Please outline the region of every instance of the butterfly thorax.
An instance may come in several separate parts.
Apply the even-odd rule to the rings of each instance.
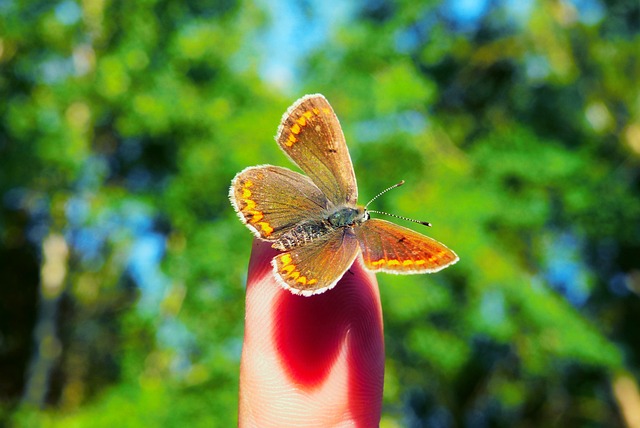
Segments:
[[[352,227],[365,221],[369,218],[369,214],[365,211],[363,207],[341,207],[330,213],[325,219],[306,221],[298,224],[279,237],[277,241],[272,244],[272,247],[283,251],[306,244],[340,228]]]
[[[350,207],[343,207],[338,209],[330,215],[328,216],[327,220],[334,228],[341,227],[351,227],[362,222],[366,221],[369,217],[368,213],[364,209],[363,207],[358,207],[354,208]]]

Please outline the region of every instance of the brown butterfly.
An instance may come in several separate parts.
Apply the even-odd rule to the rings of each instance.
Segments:
[[[240,218],[258,238],[272,243],[272,247],[281,251],[272,261],[274,275],[278,282],[293,293],[307,296],[321,293],[334,287],[361,251],[368,270],[402,274],[432,273],[458,262],[458,256],[440,242],[409,229],[380,219],[371,219],[365,206],[357,205],[357,186],[354,170],[339,121],[327,100],[319,94],[305,96],[296,101],[284,115],[276,136],[277,143],[289,158],[307,174],[306,176],[282,167],[265,165],[246,168],[235,176],[230,187],[230,200]]]

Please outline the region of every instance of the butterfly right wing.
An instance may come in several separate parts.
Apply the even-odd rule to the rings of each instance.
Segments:
[[[455,263],[459,260],[458,256],[443,244],[434,239],[409,229],[381,219],[370,219],[354,228],[362,250],[365,266],[370,270],[398,274],[408,274],[431,273],[441,270]]]
[[[308,177],[285,168],[267,165],[246,168],[235,176],[230,187],[229,197],[235,210],[245,225],[259,238],[269,241],[275,241],[284,233],[302,221],[315,220],[321,220],[329,205],[329,201],[320,190]]]

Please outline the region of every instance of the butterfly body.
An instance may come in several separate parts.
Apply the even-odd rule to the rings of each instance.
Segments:
[[[283,251],[302,245],[309,243],[333,231],[331,224],[326,219],[321,221],[312,221],[299,224],[295,226],[276,241],[272,245],[273,248]]]
[[[354,208],[348,207],[342,207],[330,215],[327,220],[332,226],[337,227],[352,227],[365,221],[368,220],[369,216],[364,207],[358,207]]]
[[[380,219],[371,219],[366,209],[357,204],[357,187],[353,167],[338,119],[326,99],[320,94],[304,96],[294,103],[284,115],[276,137],[279,146],[307,175],[303,175],[285,168],[268,165],[247,168],[236,175],[230,189],[230,200],[240,218],[258,238],[271,242],[272,247],[281,251],[272,261],[275,277],[282,286],[295,294],[310,295],[321,293],[333,287],[361,253],[365,264],[369,270],[403,274],[435,272],[457,262],[458,256],[438,241],[411,230]]]
[[[332,212],[319,221],[307,221],[295,226],[281,236],[277,241],[272,244],[273,248],[284,251],[298,246],[306,244],[320,238],[325,235],[333,232],[340,228],[351,228],[367,220],[369,216],[364,207],[358,207],[354,208],[348,207],[341,207]]]

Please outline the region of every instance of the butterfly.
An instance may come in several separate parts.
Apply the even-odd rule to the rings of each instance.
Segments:
[[[457,262],[459,258],[456,254],[440,242],[412,230],[384,220],[371,218],[365,206],[357,205],[358,190],[354,171],[343,133],[337,117],[327,100],[320,93],[301,97],[284,114],[275,138],[280,148],[307,176],[279,166],[264,165],[249,167],[238,173],[232,181],[229,193],[230,200],[241,221],[260,239],[270,242],[280,252],[271,262],[275,278],[279,284],[293,293],[308,296],[322,293],[334,287],[361,252],[366,269],[397,274],[412,274],[436,272]]]

